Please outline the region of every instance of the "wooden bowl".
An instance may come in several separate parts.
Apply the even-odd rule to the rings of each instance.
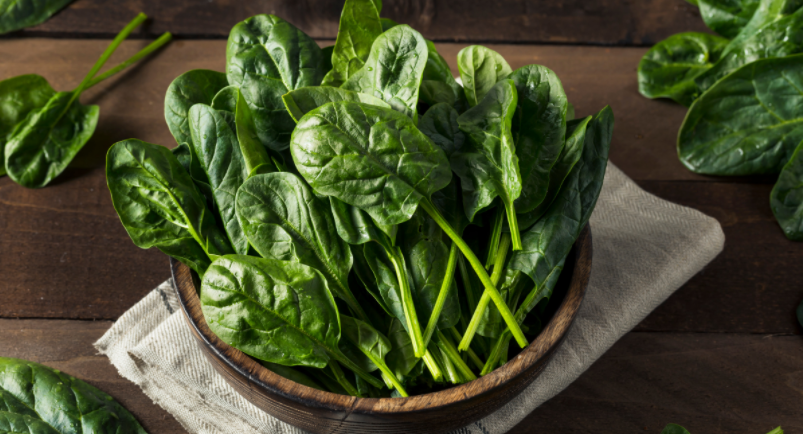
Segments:
[[[441,391],[405,398],[358,398],[321,391],[304,386],[273,373],[245,354],[225,343],[212,333],[204,319],[196,289],[197,279],[188,267],[171,258],[173,281],[187,321],[201,349],[214,367],[234,389],[255,405],[280,420],[313,433],[440,433],[461,428],[494,412],[526,388],[541,372],[565,336],[579,309],[589,280],[592,260],[592,242],[590,228],[585,226],[566,262],[562,277],[555,290],[554,298],[563,294],[563,299],[542,331],[530,344],[504,366],[477,380]]]

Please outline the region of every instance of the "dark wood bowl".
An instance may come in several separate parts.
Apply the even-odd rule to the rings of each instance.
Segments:
[[[321,391],[304,386],[273,373],[245,354],[225,343],[212,333],[203,316],[200,301],[196,290],[197,278],[188,267],[171,258],[171,266],[174,284],[187,321],[201,349],[214,367],[234,389],[255,405],[278,419],[313,433],[441,433],[463,427],[490,414],[508,402],[530,384],[541,372],[565,336],[579,309],[589,280],[592,260],[592,240],[588,224],[580,235],[566,262],[563,274],[553,296],[563,298],[542,331],[530,344],[504,366],[477,380],[441,391],[405,398],[358,398]]]

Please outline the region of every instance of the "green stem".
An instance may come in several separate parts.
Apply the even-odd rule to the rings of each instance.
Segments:
[[[147,56],[164,45],[172,39],[172,35],[170,32],[166,32],[153,42],[128,59],[103,73],[94,77],[86,86],[84,90],[87,90],[137,62],[141,59]]]
[[[498,205],[494,210],[494,214],[491,229],[491,236],[489,242],[487,257],[485,266],[486,270],[490,270],[497,252],[504,224],[504,212]]]
[[[443,373],[441,369],[437,360],[429,350],[427,350],[424,355],[423,359],[427,368],[435,381],[438,382],[442,381]]]
[[[473,364],[479,369],[483,369],[484,364],[482,361],[474,351],[473,349],[469,347],[467,353]],[[462,340],[462,336],[456,328],[452,327],[449,330],[456,341],[459,342]]]
[[[437,333],[437,344],[450,360],[454,366],[459,372],[462,377],[468,381],[471,381],[477,378],[476,376],[461,358],[450,339],[439,330]]]
[[[364,354],[378,367],[382,374],[383,378],[389,381],[403,397],[407,397],[408,395],[404,388],[397,378],[390,369],[389,369],[384,361],[375,357],[370,351],[363,351],[363,355]]]
[[[447,265],[447,269],[437,298],[431,315],[423,335],[424,346],[428,344],[437,327],[438,321],[452,286],[457,260],[459,253],[455,244],[451,244]]]
[[[487,290],[482,296],[467,327],[460,345],[462,350],[464,345],[467,349],[474,336],[482,318],[492,298]],[[495,286],[501,278],[508,250],[510,246],[510,236],[505,233],[500,241],[500,245],[496,255],[491,281]]]
[[[454,366],[452,362],[443,349],[439,347],[436,349],[439,353],[440,359],[444,367],[445,374],[447,381],[453,384],[459,384],[463,383],[462,379],[458,371]]]
[[[383,382],[375,377],[366,372],[349,359],[338,350],[334,351],[327,351],[332,356],[333,360],[338,361],[344,365],[367,382],[375,387],[382,389],[384,386]]]
[[[403,308],[408,332],[410,335],[415,356],[419,358],[424,356],[426,348],[412,297],[409,281],[407,277],[405,264],[403,256],[399,247],[395,246],[387,251],[389,257],[392,263],[399,282]]]
[[[513,251],[517,251],[522,250],[521,236],[518,225],[516,212],[515,210],[514,201],[510,200],[505,201],[505,209],[507,217],[510,233],[512,239]]]
[[[328,365],[338,383],[344,388],[349,395],[354,396],[360,397],[361,396],[354,386],[348,380],[345,376],[337,361],[331,359]]]
[[[511,336],[507,330],[497,339],[497,340],[482,370],[480,375],[482,376],[486,375],[494,370],[499,359],[501,355],[503,346],[508,345]]]
[[[484,294],[489,293],[492,300],[498,308],[500,313],[515,337],[518,344],[523,348],[529,344],[527,340],[513,316],[505,301],[501,296],[485,270],[482,264],[467,244],[456,233],[449,223],[448,223],[429,199],[424,199],[419,203],[422,207],[452,240],[456,244],[477,274],[485,288]],[[470,343],[470,339],[467,341],[468,334],[460,344],[459,349],[465,351],[468,347]]]

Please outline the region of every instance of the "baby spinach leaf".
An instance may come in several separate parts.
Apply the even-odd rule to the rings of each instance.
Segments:
[[[276,165],[269,155],[266,149],[259,140],[258,134],[254,117],[251,109],[238,89],[237,88],[235,96],[235,103],[234,117],[236,134],[246,171],[249,177],[258,174],[275,172],[278,171]]]
[[[203,103],[208,105],[217,110],[227,111],[233,113],[237,110],[237,102],[239,98],[239,87],[230,85],[221,89],[214,97],[211,104]]]
[[[386,251],[392,247],[393,243],[387,232],[396,230],[398,229],[383,228],[376,224],[366,212],[355,206],[347,204],[334,197],[330,196],[329,198],[331,210],[338,235],[346,242],[353,245],[359,245],[371,241],[379,243]]]
[[[787,237],[791,240],[798,241],[803,241],[803,150],[803,146],[799,145],[790,159],[784,166],[770,195],[770,202],[773,213]]]
[[[364,314],[348,286],[348,274],[352,264],[352,256],[348,245],[333,232],[334,223],[326,202],[315,197],[303,181],[294,174],[282,172],[252,176],[237,191],[237,215],[243,226],[244,231],[251,245],[264,258],[295,261],[317,269],[325,276],[329,287],[337,296],[343,299],[356,314],[364,318]]]
[[[748,64],[720,81],[700,97],[689,110],[679,132],[678,141],[678,152],[681,162],[690,170],[697,173],[717,175],[743,175],[769,173],[778,173],[791,156],[798,144],[803,138],[803,116],[799,109],[803,96],[803,54],[781,58],[764,59]]]
[[[449,104],[440,103],[432,106],[419,120],[418,129],[428,137],[445,152],[446,156],[449,157],[457,150],[461,149],[465,140],[465,134],[460,130],[458,122],[458,112]]]
[[[341,86],[345,89],[369,94],[383,100],[396,110],[416,120],[416,108],[420,86],[427,61],[427,49],[426,42],[420,34],[407,25],[398,25],[377,37],[373,44],[370,54],[365,63],[364,67],[355,73]]]
[[[54,14],[69,4],[74,0],[4,0],[0,2],[0,34],[6,33],[37,25],[44,22]]]
[[[516,211],[522,213],[532,211],[542,202],[549,188],[549,173],[563,149],[565,136],[568,101],[560,81],[555,73],[548,68],[538,65],[530,65],[517,69],[508,77],[515,82],[517,97],[517,105],[512,127],[513,137],[521,175],[521,194],[515,201]]]
[[[324,86],[339,87],[358,71],[362,68],[368,58],[373,43],[383,31],[380,21],[378,8],[372,0],[346,0],[341,14],[337,37],[331,56],[332,68],[323,81]]]
[[[235,211],[235,196],[238,189],[249,176],[233,125],[234,119],[233,113],[216,110],[205,104],[196,104],[189,110],[189,121],[193,147],[193,155],[198,157],[199,163],[206,175],[205,180],[211,188],[214,207],[221,218],[221,223],[227,234],[230,243],[236,253],[247,255],[249,244]]]
[[[18,184],[31,188],[42,188],[63,171],[91,137],[96,129],[99,113],[99,106],[82,106],[77,100],[77,92],[58,92],[50,98],[43,107],[32,110],[29,114],[14,130],[5,144],[5,166],[7,174]]]
[[[183,168],[191,177],[195,185],[206,200],[209,209],[214,212],[214,195],[213,190],[209,183],[207,176],[197,156],[195,156],[191,146],[186,143],[182,143],[171,151]],[[217,215],[215,220],[218,220]]]
[[[425,239],[418,242],[410,249],[406,253],[411,271],[412,283],[415,292],[413,298],[416,305],[416,311],[419,317],[419,322],[428,323],[434,308],[447,272],[450,253],[448,247],[441,241],[437,239]],[[460,309],[455,285],[453,280],[448,289],[448,293],[437,323],[437,329],[447,329],[456,325],[460,318]]]
[[[394,374],[389,368],[385,361],[385,357],[392,348],[390,341],[383,335],[367,323],[345,315],[341,315],[341,325],[342,335],[346,340],[359,349],[370,361],[374,368],[366,370],[370,372],[379,369],[383,374],[403,396],[407,396],[406,391]]]
[[[320,86],[322,87],[306,87],[292,91],[282,96],[285,106],[292,117],[297,122],[307,113],[329,102],[342,101],[347,101],[360,102],[384,108],[391,108],[389,104],[380,99],[370,95],[338,88]]]
[[[146,434],[135,417],[109,395],[87,383],[57,370],[36,363],[18,359],[0,357],[0,432],[9,433],[23,433],[52,434],[81,432],[87,434],[115,433],[122,434]]]
[[[409,335],[405,329],[401,320],[393,318],[388,333],[388,340],[390,341],[392,348],[386,355],[386,361],[388,366],[397,378],[402,379],[409,376],[417,376],[415,372],[412,372],[421,359],[415,356],[411,340]]]
[[[225,73],[208,70],[197,69],[186,72],[173,80],[167,90],[165,97],[165,119],[169,129],[177,143],[191,143],[191,135],[188,120],[188,112],[192,106],[199,103],[211,105],[215,97],[228,84]]]
[[[500,54],[483,46],[473,45],[462,49],[458,54],[458,67],[465,94],[469,107],[479,104],[485,96],[497,82],[507,77],[512,71],[509,65]]]
[[[185,172],[175,156],[167,148],[133,139],[115,143],[108,151],[106,162],[106,177],[115,210],[132,240],[138,247],[145,248],[156,247],[163,252],[184,262],[201,275],[215,256],[234,253],[225,234],[217,228],[214,218],[206,207],[204,198],[195,186],[189,174]]]
[[[465,133],[466,139],[462,147],[451,154],[450,160],[452,169],[461,179],[464,207],[468,221],[473,221],[477,212],[491,205],[494,198],[499,197],[504,205],[512,231],[518,235],[515,215],[514,200],[520,196],[522,186],[518,160],[511,130],[511,126],[517,103],[516,87],[513,80],[507,79],[496,84],[485,96],[480,103],[458,117],[459,129]]]
[[[259,361],[264,367],[282,377],[300,384],[319,390],[325,391],[326,389],[320,385],[309,376],[297,369],[275,363],[264,361]]]
[[[704,33],[688,32],[673,35],[657,44],[647,52],[641,60],[638,67],[638,73],[639,93],[648,98],[669,98],[687,107],[702,93],[693,79],[708,70],[718,61],[723,50],[728,43],[728,39]]]
[[[7,139],[12,133],[14,127],[25,119],[29,113],[45,105],[57,93],[42,76],[35,74],[27,74],[0,81],[0,162],[5,162],[4,150]],[[4,164],[0,169],[0,175],[5,174]]]
[[[257,135],[260,141],[267,149],[277,152],[281,152],[287,149],[295,123],[285,108],[282,97],[288,90],[281,81],[273,79],[264,79],[252,74],[246,74],[240,88],[241,93],[252,111]]]
[[[319,194],[334,197],[365,210],[379,225],[392,225],[404,222],[412,216],[421,200],[430,198],[431,194],[447,185],[451,175],[445,154],[414,126],[411,119],[395,111],[355,102],[335,102],[323,106],[308,113],[301,119],[293,133],[290,150],[299,172]]]
[[[739,41],[730,43],[717,63],[710,69],[696,78],[694,82],[704,91],[712,87],[717,81],[738,69],[755,61],[766,58],[783,57],[803,53],[803,6],[794,13],[772,22],[758,29],[754,34]]]
[[[758,7],[761,0],[699,0],[700,14],[703,20],[710,29],[727,38],[734,38],[750,20]]]
[[[251,17],[235,25],[230,32],[226,50],[226,70],[229,84],[242,87],[246,75],[252,75],[263,80],[279,80],[288,91],[307,86],[316,86],[321,83],[322,75],[319,67],[322,55],[321,50],[315,41],[293,25],[277,16],[264,14]]]
[[[731,41],[725,49],[725,53],[735,50],[747,39],[752,37],[763,27],[771,23],[784,18],[794,13],[803,6],[803,1],[799,0],[759,0],[758,7],[746,25],[741,30]]]

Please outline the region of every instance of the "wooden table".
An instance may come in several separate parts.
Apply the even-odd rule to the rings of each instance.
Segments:
[[[612,348],[571,386],[527,417],[512,432],[658,433],[668,421],[685,425],[693,434],[738,433],[761,434],[780,424],[791,433],[803,431],[803,340],[793,312],[803,296],[799,279],[803,270],[803,244],[787,242],[774,220],[768,204],[773,177],[719,178],[698,176],[682,168],[675,153],[675,138],[686,109],[670,102],[646,100],[637,93],[636,67],[647,46],[677,31],[705,31],[696,8],[681,0],[503,0],[498,2],[429,0],[385,0],[384,15],[412,25],[434,40],[456,73],[455,54],[471,41],[486,43],[504,55],[513,67],[541,63],[557,71],[579,116],[589,114],[610,103],[617,119],[610,159],[646,190],[668,200],[703,211],[721,221],[727,240],[724,252]],[[24,73],[41,73],[60,91],[74,88],[119,28],[141,10],[155,18],[121,47],[111,63],[129,56],[166,29],[178,38],[157,55],[85,94],[81,101],[101,105],[101,117],[97,132],[66,173],[44,190],[27,190],[2,177],[0,183],[0,355],[39,361],[88,381],[122,401],[152,434],[185,432],[171,416],[150,401],[136,386],[121,378],[105,357],[97,355],[92,345],[121,314],[169,275],[167,258],[157,250],[139,250],[130,241],[112,209],[102,169],[106,149],[117,140],[134,137],[171,147],[175,145],[163,119],[163,95],[172,78],[193,68],[224,69],[225,39],[232,25],[250,15],[271,11],[295,23],[328,46],[336,34],[340,2],[263,0],[246,5],[233,1],[79,0],[45,24],[0,39],[0,79]]]

